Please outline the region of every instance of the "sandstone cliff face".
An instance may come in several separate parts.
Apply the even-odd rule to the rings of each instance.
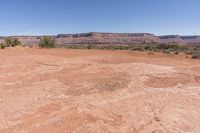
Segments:
[[[139,43],[152,42],[156,42],[160,39],[159,38],[152,34],[144,33],[85,33],[87,34],[83,33],[85,34],[65,34],[57,35],[56,40],[57,43],[60,44],[92,44],[98,43],[107,44],[128,44]]]
[[[160,36],[156,36],[152,34],[146,33],[105,33],[91,32],[91,33],[71,34],[60,34],[56,36],[50,36],[53,37],[55,39],[56,43],[60,45],[77,44],[132,44],[149,43],[153,42],[158,43],[168,43],[175,42],[183,44],[188,43],[200,43],[200,36],[182,36],[174,35]],[[18,38],[19,38],[23,45],[36,45],[40,42],[40,38],[43,36],[12,36]],[[5,41],[4,40],[2,36],[0,39],[0,43]]]

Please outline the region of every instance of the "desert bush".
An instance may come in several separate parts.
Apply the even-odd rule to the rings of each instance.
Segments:
[[[1,43],[0,46],[1,49],[5,49],[5,44]]]
[[[192,55],[192,58],[199,58],[200,60],[200,55],[198,54],[200,51],[200,45],[185,45],[173,43],[169,44],[164,44],[166,43],[160,44],[151,43],[147,43],[145,44],[135,44],[123,45],[119,45],[101,44],[97,45],[99,44],[94,45],[92,44],[78,45],[74,45],[74,44],[67,47],[67,48],[80,49],[98,49],[115,50],[126,50],[141,51],[158,52],[162,52],[166,54],[174,54],[176,55],[180,53],[181,52],[187,54],[185,55]],[[189,59],[190,56],[188,56]],[[197,52],[194,52],[195,51]]]
[[[172,52],[177,51],[179,48],[179,46],[174,44],[156,44],[158,45],[153,48],[155,49],[164,50],[168,50]]]
[[[190,50],[184,50],[184,53],[187,55],[192,55],[194,53]]]
[[[21,40],[20,42],[18,38],[13,38],[12,40],[12,44],[13,48],[15,46],[21,45]]]
[[[126,46],[114,46],[114,48],[113,46],[114,50],[127,50],[129,48]]]
[[[66,48],[73,49],[80,49],[80,46],[72,45],[71,45]]]
[[[146,50],[148,50],[152,47],[148,46],[144,46],[145,51]]]
[[[148,52],[148,55],[154,55],[154,53],[152,52]]]
[[[168,50],[163,50],[162,52],[166,54],[170,54],[172,53]]]
[[[134,51],[144,51],[144,48],[140,47],[136,47],[131,49]]]
[[[174,44],[173,44],[169,45],[169,46],[171,50],[175,51],[180,48],[179,47],[179,46]]]
[[[21,45],[21,43],[18,38],[7,37],[6,39],[5,37],[5,42],[7,47],[15,47],[13,46]]]
[[[42,48],[55,48],[55,40],[50,37],[44,37],[40,39],[39,47]]]
[[[6,39],[5,37],[5,42],[7,47],[11,47],[12,43],[12,38],[11,37],[7,37]]]
[[[196,50],[192,52],[192,58],[195,59],[200,59],[200,50]]]
[[[90,43],[88,46],[87,44],[87,49],[92,49],[92,45]]]
[[[169,49],[169,44],[158,44],[156,48],[159,49],[163,50],[164,49]]]
[[[91,48],[106,50],[104,49],[109,50],[128,50],[129,48],[129,46],[122,46],[108,45],[100,45],[98,46],[94,46]]]

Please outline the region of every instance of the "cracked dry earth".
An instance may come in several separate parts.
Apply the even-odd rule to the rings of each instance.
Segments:
[[[164,55],[160,53],[156,53],[149,55],[144,52],[84,50],[53,49],[16,48],[10,49],[0,50],[0,133],[179,133],[200,133],[200,61],[187,58],[183,55]]]

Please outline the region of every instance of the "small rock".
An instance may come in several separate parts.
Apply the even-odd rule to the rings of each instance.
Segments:
[[[159,122],[161,120],[157,117],[155,117],[155,121]]]

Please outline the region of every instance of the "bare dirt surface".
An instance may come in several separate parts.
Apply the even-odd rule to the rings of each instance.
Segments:
[[[10,49],[0,50],[0,133],[179,133],[200,133],[200,61],[187,58],[183,55],[167,55],[156,53],[152,55],[142,52],[117,51],[83,50],[51,49],[43,49],[16,48]]]

